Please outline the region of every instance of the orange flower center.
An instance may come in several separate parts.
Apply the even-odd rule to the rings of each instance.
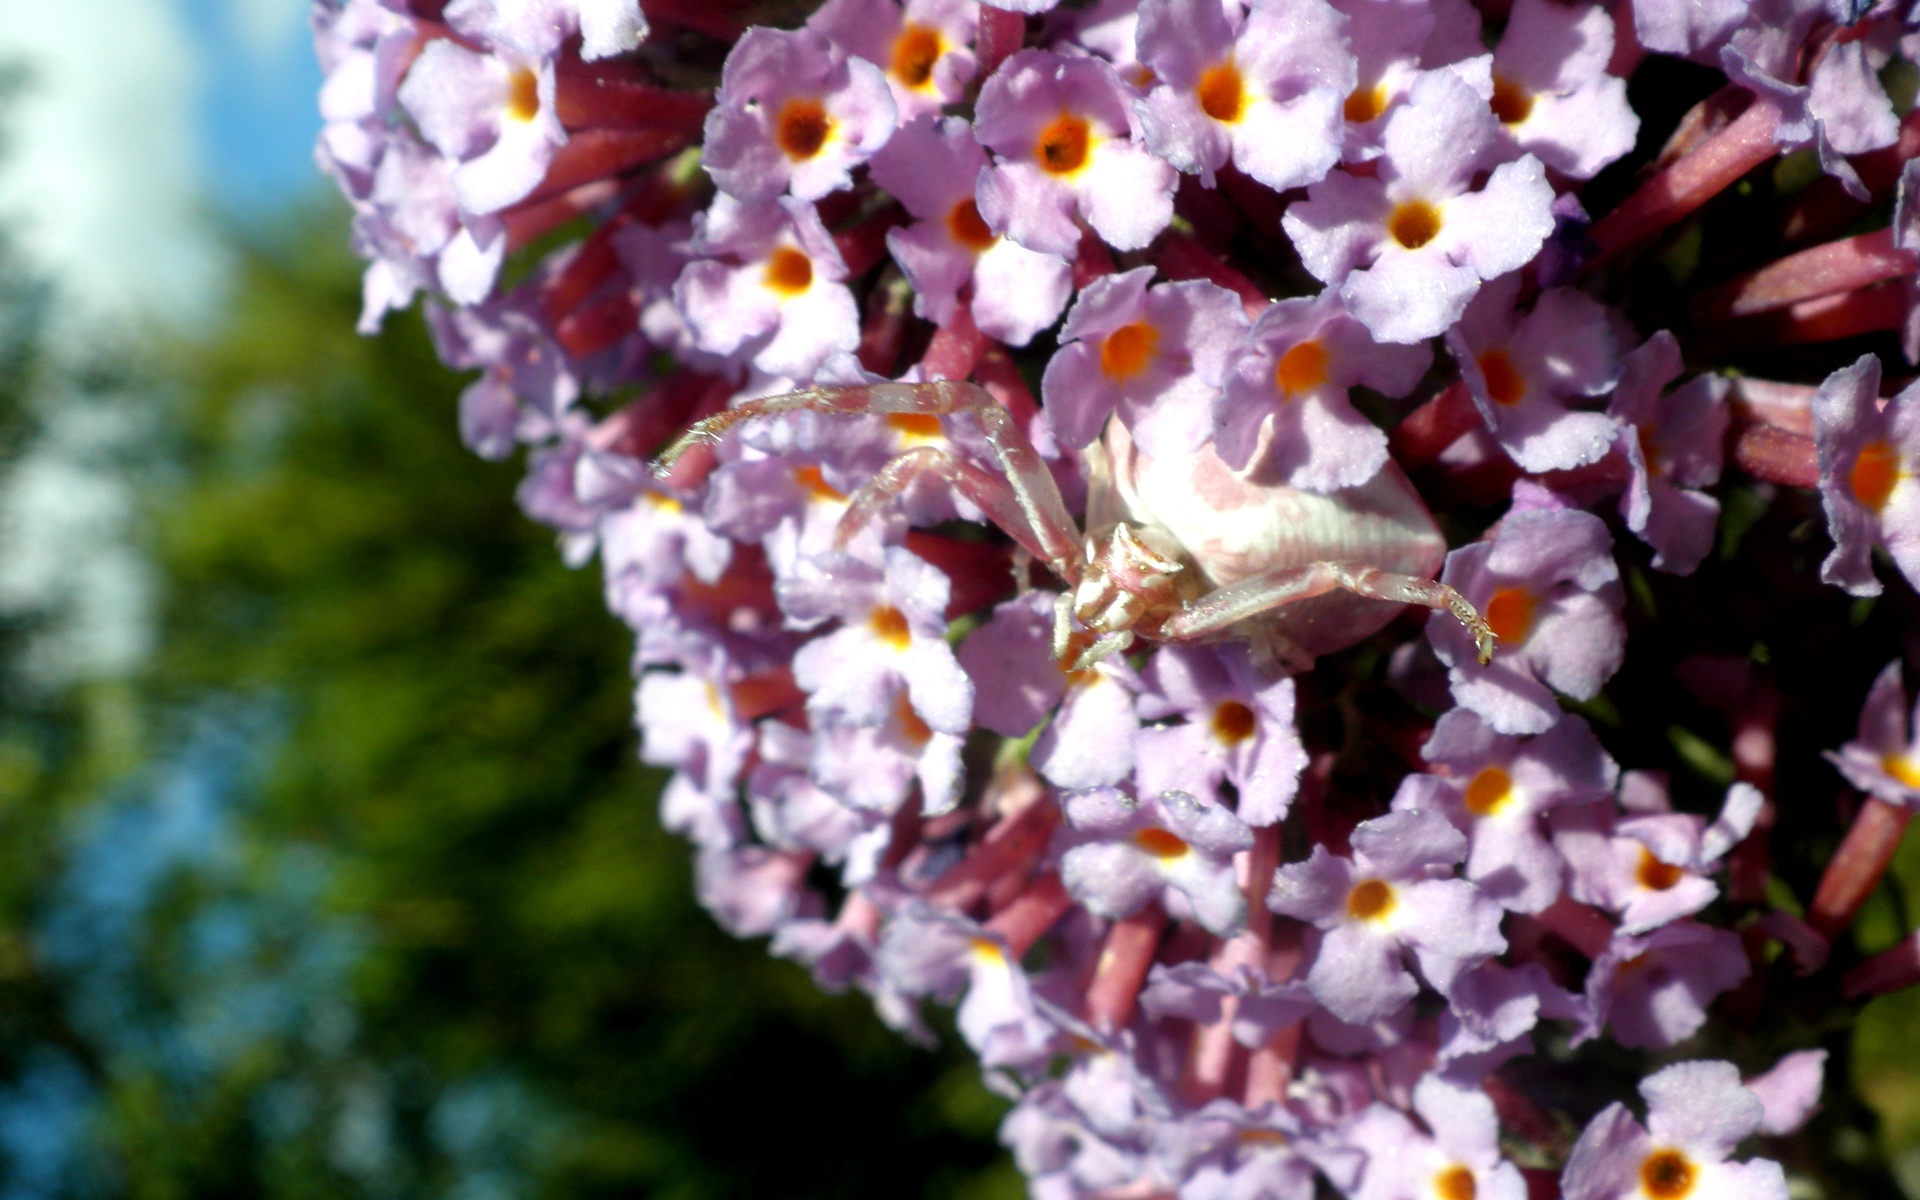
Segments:
[[[1649,1154],[1643,1161],[1640,1172],[1643,1191],[1654,1200],[1681,1200],[1692,1191],[1698,1171],[1682,1152],[1672,1149],[1662,1149]]]
[[[1381,919],[1393,909],[1395,902],[1394,890],[1383,881],[1371,879],[1363,881],[1352,888],[1347,899],[1347,910],[1351,918],[1363,920]]]
[[[1488,397],[1500,405],[1508,406],[1518,403],[1526,394],[1526,381],[1514,366],[1505,350],[1493,350],[1481,354],[1476,361],[1484,379]]]
[[[1440,1200],[1475,1200],[1477,1189],[1474,1177],[1470,1169],[1460,1164],[1456,1164],[1434,1176],[1434,1189]]]
[[[1883,757],[1882,762],[1883,769],[1901,783],[1911,788],[1920,789],[1920,762],[1916,762],[1914,756],[1907,754],[1891,754]]]
[[[950,234],[960,245],[976,252],[983,251],[993,245],[998,236],[990,229],[981,216],[974,198],[969,196],[956,203],[947,215],[947,227]]]
[[[1856,498],[1865,506],[1877,513],[1883,508],[1901,476],[1901,462],[1897,451],[1885,441],[1875,441],[1861,450],[1849,475],[1849,485]]]
[[[1245,106],[1245,94],[1242,76],[1235,64],[1230,59],[1207,69],[1202,75],[1196,93],[1201,108],[1210,118],[1225,123],[1236,123],[1243,114]]]
[[[1138,847],[1157,858],[1164,860],[1180,857],[1189,851],[1188,844],[1175,833],[1156,827],[1151,827],[1135,832],[1132,839]]]
[[[1101,366],[1104,374],[1115,380],[1129,379],[1144,371],[1158,345],[1158,330],[1152,325],[1143,321],[1123,326],[1106,336],[1101,348]]]
[[[1532,110],[1534,99],[1531,93],[1504,77],[1495,74],[1493,82],[1494,88],[1490,104],[1495,115],[1506,125],[1516,125],[1526,120]]]
[[[1370,88],[1364,86],[1357,88],[1346,99],[1343,109],[1344,119],[1356,124],[1366,123],[1379,117],[1386,107],[1387,95],[1384,85],[1377,84]]]
[[[944,49],[940,34],[935,30],[916,24],[907,24],[894,42],[892,54],[891,73],[907,87],[917,89],[925,87],[929,82],[935,65]]]
[[[1410,250],[1420,248],[1433,240],[1441,228],[1440,213],[1428,202],[1416,199],[1402,202],[1395,207],[1389,218],[1388,229],[1391,236],[1400,246]]]
[[[788,298],[796,296],[808,290],[813,280],[813,270],[810,259],[804,252],[789,246],[781,246],[775,250],[768,260],[764,275],[766,286]]]
[[[509,116],[521,122],[531,121],[539,112],[540,102],[538,91],[538,78],[531,69],[521,68],[512,73],[509,79],[506,108]]]
[[[926,413],[894,413],[886,415],[885,422],[888,427],[911,440],[924,440],[937,439],[943,437],[943,430],[938,415]]]
[[[1290,398],[1300,396],[1321,386],[1326,382],[1326,370],[1329,360],[1329,354],[1318,341],[1311,340],[1294,345],[1280,359],[1276,367],[1275,384],[1285,397]]]
[[[1210,722],[1212,733],[1217,740],[1228,746],[1238,745],[1252,737],[1257,727],[1256,716],[1250,707],[1237,701],[1228,700],[1221,703],[1215,709]]]
[[[896,694],[894,705],[894,715],[904,740],[916,750],[925,747],[932,737],[932,731],[912,707],[907,695],[904,691]]]
[[[1512,796],[1512,781],[1508,772],[1499,766],[1489,766],[1476,773],[1469,783],[1464,794],[1464,804],[1469,811],[1478,816],[1487,816],[1497,812]]]
[[[845,499],[844,494],[833,487],[825,481],[820,468],[815,465],[804,465],[794,469],[793,477],[796,482],[812,499],[830,501],[840,501]]]
[[[1510,587],[1497,590],[1487,604],[1484,615],[1496,638],[1502,642],[1517,643],[1524,641],[1531,629],[1538,600],[1529,590],[1519,587]]]
[[[888,605],[882,605],[874,610],[868,618],[869,629],[882,641],[896,650],[903,650],[911,643],[911,631],[906,617],[898,609]]]
[[[1636,879],[1642,886],[1654,891],[1665,891],[1679,883],[1685,872],[1679,867],[1663,862],[1643,847],[1639,864],[1636,870]]]
[[[817,98],[794,98],[784,104],[776,121],[775,142],[793,161],[806,161],[817,155],[823,147],[832,129],[832,121]]]
[[[1088,122],[1083,118],[1064,112],[1041,132],[1034,149],[1034,156],[1044,170],[1053,175],[1070,175],[1084,167],[1088,161],[1091,144],[1091,134]]]

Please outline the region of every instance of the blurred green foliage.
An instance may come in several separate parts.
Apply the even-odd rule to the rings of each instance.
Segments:
[[[520,466],[479,462],[456,439],[457,380],[436,363],[416,313],[392,320],[378,339],[355,336],[359,281],[331,209],[279,244],[247,250],[231,322],[212,344],[178,348],[179,413],[151,526],[167,592],[163,648],[139,703],[149,764],[120,787],[125,803],[165,812],[169,791],[232,792],[230,850],[212,868],[176,867],[141,918],[136,964],[140,1011],[187,1028],[186,1051],[145,1054],[56,1028],[84,974],[27,963],[19,924],[0,939],[0,977],[33,980],[44,1021],[4,1044],[68,1044],[94,1088],[82,1140],[97,1164],[53,1190],[149,1196],[333,1196],[998,1197],[1024,1190],[993,1136],[1004,1105],[981,1088],[971,1056],[949,1036],[938,1054],[916,1049],[879,1024],[863,996],[823,996],[801,969],[722,934],[692,902],[689,849],[657,826],[659,775],[635,761],[628,634],[604,611],[596,565],[573,572],[511,499]],[[321,926],[345,952],[341,997],[294,997],[300,1020],[247,1024],[245,1001],[302,960]],[[227,758],[173,762],[210,728],[222,729]],[[16,758],[0,738],[0,823],[15,793]],[[45,901],[14,891],[7,911],[24,924]],[[1,889],[51,880],[57,856]],[[70,850],[68,873],[93,860]]]

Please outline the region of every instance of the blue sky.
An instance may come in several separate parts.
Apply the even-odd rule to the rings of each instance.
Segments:
[[[176,0],[184,15],[189,36],[204,65],[195,117],[199,133],[201,168],[218,206],[246,218],[269,213],[323,182],[313,166],[311,147],[319,128],[315,98],[322,79],[310,45],[304,0]]]

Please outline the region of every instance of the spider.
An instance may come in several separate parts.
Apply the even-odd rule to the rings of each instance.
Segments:
[[[1052,650],[1062,662],[1077,649],[1071,669],[1080,670],[1143,639],[1180,642],[1242,639],[1269,673],[1305,670],[1318,655],[1352,644],[1387,624],[1400,604],[1448,611],[1474,635],[1481,662],[1491,658],[1495,637],[1478,611],[1455,590],[1434,580],[1447,549],[1436,524],[1403,473],[1391,462],[1366,485],[1327,496],[1234,473],[1206,446],[1187,456],[1151,459],[1139,451],[1118,419],[1084,452],[1090,488],[1084,537],[1042,459],[1008,412],[980,384],[936,381],[819,387],[744,403],[694,424],[662,454],[654,469],[661,475],[694,443],[714,444],[743,420],[802,410],[833,414],[974,414],[1001,472],[996,474],[940,445],[921,445],[894,457],[851,497],[835,533],[841,546],[923,474],[932,473],[958,489],[1027,553],[1043,562],[1069,586],[1056,600]]]

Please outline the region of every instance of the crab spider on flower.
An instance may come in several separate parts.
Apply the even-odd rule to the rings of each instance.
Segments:
[[[939,445],[920,445],[891,460],[853,496],[836,532],[841,546],[922,474],[932,473],[956,488],[1020,546],[1069,584],[1056,605],[1052,649],[1063,660],[1073,648],[1076,621],[1088,638],[1071,668],[1083,669],[1143,638],[1166,643],[1243,639],[1272,673],[1305,669],[1317,655],[1351,644],[1383,627],[1403,603],[1448,611],[1473,635],[1482,663],[1491,658],[1495,637],[1478,611],[1451,587],[1434,581],[1447,550],[1437,526],[1401,470],[1390,463],[1363,486],[1325,495],[1233,472],[1207,444],[1189,453],[1152,459],[1137,448],[1123,424],[1115,420],[1086,452],[1089,492],[1084,536],[1040,456],[1009,414],[977,383],[941,381],[813,388],[744,403],[694,425],[660,456],[654,470],[664,474],[692,444],[715,443],[740,422],[781,413],[975,415],[997,461],[998,475]]]

